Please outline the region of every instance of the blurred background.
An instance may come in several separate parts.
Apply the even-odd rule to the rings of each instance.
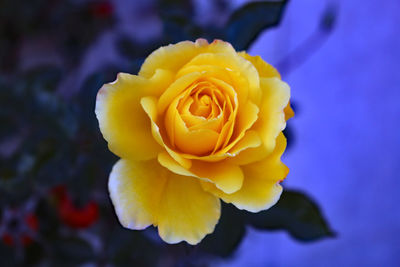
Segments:
[[[0,9],[0,266],[6,266],[330,266],[398,266],[400,262],[399,160],[400,136],[399,118],[400,50],[400,2],[396,0],[355,0],[265,1],[261,4],[240,0],[155,0],[131,1],[35,0],[27,1],[1,0]],[[110,170],[117,158],[110,153],[99,131],[94,113],[95,95],[103,83],[113,81],[118,72],[137,73],[145,57],[159,46],[199,37],[224,39],[231,42],[237,50],[247,50],[250,55],[257,55],[278,68],[284,80],[291,86],[292,102],[296,115],[289,123],[286,132],[290,145],[282,160],[291,170],[284,184],[286,191],[277,206],[256,216],[233,209],[230,205],[224,205],[223,215],[215,233],[195,247],[184,244],[170,245],[162,243],[153,228],[140,232],[124,230],[118,222],[107,194],[107,181]]]

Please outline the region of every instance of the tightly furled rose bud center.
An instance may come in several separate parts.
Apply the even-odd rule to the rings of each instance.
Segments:
[[[215,153],[226,145],[229,141],[233,131],[234,123],[234,112],[236,105],[236,94],[232,87],[224,82],[211,77],[199,79],[183,90],[181,94],[175,98],[169,107],[165,119],[165,124],[169,140],[172,147],[184,153],[200,156]]]
[[[207,83],[203,82],[198,84],[197,88],[191,93],[190,97],[186,98],[184,102],[180,101],[180,105],[190,105],[189,111],[190,111],[192,115],[197,116],[203,117],[205,119],[210,119],[214,118],[222,112],[221,103],[223,107],[223,97],[218,89],[212,84]]]
[[[190,111],[193,115],[200,116],[204,117],[205,119],[209,119],[213,114],[216,108],[216,107],[215,103],[212,103],[211,97],[208,95],[203,94],[201,95],[197,94],[195,95],[195,99],[193,102],[193,98],[190,99],[192,103],[190,106]]]

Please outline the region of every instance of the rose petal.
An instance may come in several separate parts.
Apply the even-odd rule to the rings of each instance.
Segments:
[[[203,190],[198,180],[191,177],[182,176],[170,173],[168,180],[163,192],[160,202],[158,217],[158,231],[162,239],[171,244],[177,243],[183,240],[192,245],[196,245],[208,234],[213,232],[220,216],[220,200],[211,194]]]
[[[215,162],[220,161],[226,159],[230,163],[238,165],[243,165],[260,160],[266,157],[268,155],[264,152],[256,152],[261,149],[265,152],[265,148],[262,145],[262,141],[258,133],[254,131],[250,130],[245,133],[243,138],[237,142],[237,144],[230,149],[228,153],[222,154],[213,154],[206,156],[199,157],[191,155],[183,154],[182,156],[188,159],[194,159],[209,162]],[[250,153],[247,151],[251,151]]]
[[[232,93],[228,91],[223,87],[236,88],[248,88],[249,84],[245,76],[239,72],[232,69],[219,66],[209,65],[187,65],[180,69],[176,76],[178,78],[194,72],[198,72],[202,74],[202,77],[211,81],[215,81],[215,85],[219,85],[219,81],[224,83],[220,88],[227,92],[230,96]],[[237,95],[240,92],[240,96],[238,100],[240,104],[245,103],[248,99],[248,90],[240,90],[237,92],[233,88],[232,92]]]
[[[240,153],[250,148],[260,147],[258,146],[262,145],[262,141],[259,135],[256,131],[255,131],[250,130],[245,133],[244,137],[237,142],[228,153],[229,157],[235,157]]]
[[[230,53],[202,53],[193,58],[190,62],[185,65],[182,69],[183,70],[187,67],[194,66],[211,65],[219,67],[225,69],[229,71],[234,71],[239,73],[248,81],[248,86],[242,87],[235,87],[235,89],[238,94],[239,99],[247,100],[247,96],[249,96],[251,101],[257,103],[258,100],[261,94],[260,89],[260,84],[258,72],[252,63],[237,55],[237,53],[234,54]]]
[[[239,153],[234,157],[230,157],[227,161],[233,164],[241,165],[245,165],[265,159],[271,152],[267,150],[265,146],[262,143],[261,139],[260,137],[261,145],[257,146],[251,147],[250,146]],[[253,131],[248,131],[251,132],[255,132]]]
[[[288,103],[290,95],[290,88],[286,83],[277,78],[261,78],[261,88],[263,93],[260,107],[259,118],[251,129],[259,132],[267,153],[271,153],[275,146],[275,140],[278,135],[286,126],[284,110]]]
[[[196,155],[200,155],[205,154],[213,150],[217,141],[219,134],[213,130],[207,129],[189,130],[180,116],[177,110],[177,107],[179,99],[177,97],[169,107],[166,114],[165,119],[165,124],[167,133],[172,146],[176,146],[177,149],[182,152]]]
[[[164,139],[161,134],[160,129],[156,123],[156,122],[160,123],[162,122],[158,122],[157,113],[158,115],[157,108],[157,100],[153,97],[143,97],[141,100],[141,104],[144,110],[150,119],[151,121],[151,126],[152,134],[153,136],[160,145],[164,147],[167,152],[182,166],[186,168],[190,168],[192,163],[190,159],[187,159],[183,157],[178,153],[177,153],[170,148],[165,144]]]
[[[164,114],[165,111],[175,98],[176,98],[183,92],[189,88],[201,75],[202,74],[194,72],[186,75],[176,80],[167,88],[166,88],[164,93],[159,98],[157,107],[159,114]]]
[[[220,132],[220,134],[213,152],[213,154],[217,154],[221,155],[225,152],[215,153],[226,147],[230,140],[233,132],[234,131],[235,123],[236,116],[238,112],[237,98],[236,94],[234,100],[236,102],[232,103],[232,100],[228,97],[226,97],[226,107],[224,110],[224,119],[225,123],[222,128]]]
[[[275,77],[280,79],[281,77],[278,71],[271,65],[266,62],[259,56],[252,56],[248,54],[245,52],[239,52],[238,54],[245,59],[251,62],[256,68],[258,72],[260,77],[265,78]]]
[[[256,105],[251,102],[247,102],[243,108],[237,113],[234,130],[231,137],[231,141],[222,149],[220,153],[225,153],[231,149],[244,136],[246,131],[251,128],[252,125],[257,121],[258,117],[259,109]]]
[[[161,195],[167,181],[167,176],[156,161],[137,161],[119,160],[114,166],[111,172],[108,185],[111,199],[115,208],[116,213],[122,225],[130,229],[143,229],[152,224],[157,224],[157,212],[159,203],[161,199]]]
[[[182,119],[189,130],[193,130],[206,129],[212,130],[216,132],[220,132],[224,122],[223,112],[224,106],[221,107],[220,102],[225,102],[224,98],[221,92],[217,91],[217,89],[207,82],[204,81],[197,84],[193,90],[194,96],[190,96],[189,94],[185,94],[179,102],[177,109]],[[199,109],[202,104],[197,102],[201,102],[198,95],[200,93],[204,94],[209,93],[210,95],[210,104],[204,109],[208,109],[209,113],[207,117],[202,116],[193,114],[193,110]]]
[[[147,117],[140,105],[140,99],[144,94],[151,95],[157,94],[165,85],[171,83],[171,76],[169,72],[158,70],[151,79],[146,79],[138,76],[120,73],[115,82],[104,85],[100,90],[97,96],[95,112],[100,125],[100,129],[111,151],[120,157],[141,160],[145,160],[153,158],[158,154],[160,147],[151,135],[147,134],[150,132],[150,125]]]
[[[171,171],[178,174],[196,177],[202,180],[208,181],[214,183],[216,187],[229,194],[237,191],[241,188],[243,181],[243,173],[240,167],[237,165],[222,161],[223,162],[207,162],[196,160],[192,161],[192,165],[190,169],[186,169],[179,164],[171,157],[165,152],[161,152],[158,157],[159,163]]]
[[[204,39],[199,39],[195,42],[187,41],[179,42],[179,43],[162,47],[156,50],[147,57],[144,63],[143,63],[139,72],[139,76],[146,77],[151,77],[157,69],[165,69],[175,73],[195,56],[201,53],[205,53],[209,52],[214,53],[230,53],[234,55],[237,54],[233,48],[229,43],[218,40],[216,40],[210,44]]]
[[[295,116],[293,115],[295,115],[293,110],[290,104],[290,101],[284,109],[285,119],[286,121],[293,117]]]
[[[207,178],[213,182],[219,189],[228,194],[233,193],[237,191],[242,187],[243,179],[243,172],[239,166],[222,161],[213,163],[200,161],[193,161],[192,168],[191,166],[190,171],[198,177],[202,177]]]
[[[271,155],[263,160],[248,165],[242,166],[244,174],[244,178],[243,185],[240,190],[231,194],[227,194],[217,188],[213,183],[202,181],[203,188],[219,197],[224,201],[228,203],[231,203],[240,209],[244,209],[252,212],[256,212],[267,209],[274,205],[278,200],[282,191],[282,187],[279,185],[279,181],[283,180],[288,174],[288,168],[279,160],[286,147],[286,140],[282,133],[281,133],[277,139],[277,146]]]
[[[177,243],[183,240],[193,245],[201,241],[206,234],[213,232],[215,226],[220,216],[220,203],[219,199],[203,190],[197,179],[174,174],[161,167],[156,161],[134,161],[120,160],[115,165],[111,173],[109,183],[110,195],[118,217],[122,225],[130,229],[143,229],[152,224],[158,226],[159,233],[162,239],[168,243]]]
[[[172,172],[180,175],[196,177],[196,176],[187,169],[181,165],[173,158],[172,158],[170,154],[166,152],[162,152],[158,154],[158,160],[161,165],[166,168]]]

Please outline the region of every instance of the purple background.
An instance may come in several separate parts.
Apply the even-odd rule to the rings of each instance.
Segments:
[[[304,191],[317,201],[331,226],[338,234],[337,238],[311,243],[301,243],[293,239],[284,232],[262,232],[251,229],[232,259],[215,261],[215,266],[395,266],[400,264],[400,212],[398,206],[400,202],[399,158],[400,140],[400,108],[399,104],[400,92],[400,0],[388,0],[324,1],[318,0],[298,1],[292,0],[289,4],[280,27],[263,33],[252,46],[248,53],[261,55],[268,62],[276,64],[310,36],[318,25],[322,13],[329,3],[338,5],[338,20],[335,28],[322,47],[297,69],[283,75],[283,79],[291,85],[292,98],[297,105],[297,116],[290,121],[296,140],[283,159],[291,171],[285,183],[286,187]],[[151,39],[160,34],[162,25],[158,18],[142,10],[151,10],[152,1],[133,1],[115,0],[119,20],[114,30],[105,33],[91,49],[78,70],[65,80],[60,90],[65,91],[71,88],[79,88],[85,76],[106,63],[128,64],[116,51],[114,44],[116,34],[127,33],[137,40]],[[210,9],[210,0],[197,2],[196,19],[205,23],[214,18]],[[232,10],[247,1],[231,1]]]
[[[263,33],[248,52],[258,54],[271,63],[277,62],[307,38],[317,25],[321,14],[328,3],[338,3],[338,20],[334,31],[323,46],[300,67],[282,78],[291,85],[292,97],[298,108],[297,116],[290,121],[294,131],[295,142],[283,160],[290,168],[290,173],[285,183],[287,187],[305,191],[318,202],[331,225],[338,234],[337,238],[306,244],[297,242],[282,232],[269,233],[249,229],[248,234],[233,259],[219,262],[218,266],[399,266],[400,262],[400,174],[400,128],[398,124],[400,120],[400,1],[395,0],[373,1],[291,1],[279,28]]]

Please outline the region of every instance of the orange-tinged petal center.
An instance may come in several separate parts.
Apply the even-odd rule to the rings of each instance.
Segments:
[[[174,92],[180,92],[167,107],[167,111],[164,117],[164,123],[169,143],[173,149],[183,153],[199,156],[209,155],[228,143],[233,132],[236,113],[238,106],[237,96],[233,87],[222,81],[211,77],[207,77],[204,73],[201,77],[189,84],[185,83],[185,88],[176,88]]]

